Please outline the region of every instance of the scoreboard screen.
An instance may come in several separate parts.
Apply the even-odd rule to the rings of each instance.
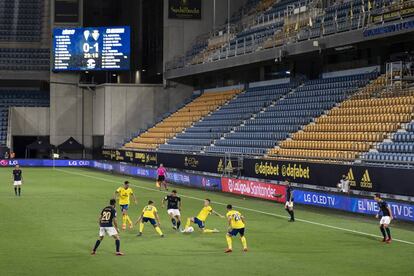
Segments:
[[[53,71],[93,71],[95,70],[110,71],[130,70],[130,28],[127,26],[120,27],[97,27],[75,28],[55,28],[53,31]]]

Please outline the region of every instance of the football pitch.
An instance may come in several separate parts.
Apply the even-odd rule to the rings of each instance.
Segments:
[[[225,235],[227,228],[226,220],[213,215],[207,219],[206,227],[220,229],[218,234],[203,234],[198,232],[183,234],[172,229],[166,210],[161,208],[160,203],[166,193],[156,190],[154,182],[145,180],[84,169],[23,168],[24,183],[21,198],[15,197],[11,182],[11,168],[1,168],[0,175],[2,182],[0,186],[1,225],[0,236],[0,275],[202,275],[389,275],[413,275],[414,263],[414,225],[396,221],[392,223],[393,244],[380,243],[378,221],[372,218],[302,206],[296,206],[297,222],[289,223],[282,204],[252,199],[244,199],[238,196],[174,186],[182,198],[182,215],[184,223],[187,217],[197,215],[203,204],[202,199],[211,198],[214,210],[225,215],[225,204],[230,203],[246,217],[246,236],[249,249],[247,253],[242,252],[239,238],[233,239],[233,254],[223,254],[226,247]],[[121,231],[121,250],[126,256],[114,256],[115,247],[113,238],[106,237],[94,257],[89,255],[98,235],[97,219],[102,208],[107,206],[115,191],[126,179],[130,181],[138,199],[138,205],[130,205],[129,216],[135,221],[149,199],[154,200],[159,211],[164,238],[160,238],[151,226],[146,223],[143,236],[137,237],[137,227],[131,230]],[[122,221],[118,206],[118,223]]]

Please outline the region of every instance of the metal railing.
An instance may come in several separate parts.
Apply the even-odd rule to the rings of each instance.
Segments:
[[[208,51],[205,50],[194,55],[177,56],[173,60],[166,62],[165,69],[167,71],[179,68],[189,67],[198,64],[208,63],[230,58],[251,53],[262,50],[291,44],[306,40],[316,39],[335,34],[349,31],[368,28],[372,26],[386,23],[392,20],[402,20],[408,17],[414,16],[414,0],[409,1],[404,1],[387,6],[377,8],[375,7],[370,8],[367,3],[361,7],[362,11],[355,15],[351,12],[339,20],[335,14],[334,20],[329,20],[330,24],[325,21],[326,15],[326,10],[320,10],[317,12],[309,10],[305,18],[301,18],[295,15],[289,17],[289,13],[266,14],[256,15],[252,23],[244,24],[246,23],[232,26],[232,35],[235,36],[246,30],[251,30],[265,26],[270,26],[284,20],[284,24],[275,28],[273,34],[256,36],[257,32],[243,37],[241,44],[239,39],[233,39],[218,49]],[[293,21],[295,26],[288,25],[289,18],[292,23],[292,17],[297,19]],[[316,22],[318,18],[322,22]],[[219,33],[213,32],[213,36]]]

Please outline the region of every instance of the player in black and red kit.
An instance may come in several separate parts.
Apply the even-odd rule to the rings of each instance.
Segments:
[[[99,218],[98,223],[100,227],[99,235],[99,239],[97,240],[93,249],[91,255],[95,255],[97,249],[104,238],[105,234],[109,235],[115,239],[116,249],[116,255],[119,256],[125,255],[120,252],[120,242],[119,231],[116,219],[116,210],[115,208],[116,202],[115,198],[110,200],[110,205],[104,208],[101,212]]]
[[[167,202],[167,212],[171,218],[171,221],[174,229],[178,230],[180,228],[181,222],[181,216],[180,212],[181,208],[181,198],[177,195],[177,191],[173,190],[171,194],[163,198],[162,202],[162,206],[164,209],[164,204],[166,200]]]
[[[383,240],[382,241],[387,243],[391,243],[392,240],[391,233],[389,226],[390,223],[393,218],[391,210],[387,203],[382,199],[380,194],[379,193],[375,194],[374,199],[378,204],[379,208],[379,211],[375,218],[379,218],[381,215],[380,224],[380,230],[383,236]]]
[[[19,166],[20,165],[16,165],[14,170],[13,171],[13,184],[16,197],[21,195],[21,187],[23,179],[22,175],[22,171]]]

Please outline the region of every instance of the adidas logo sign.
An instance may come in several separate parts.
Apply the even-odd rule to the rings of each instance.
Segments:
[[[360,183],[360,187],[363,188],[367,188],[372,189],[372,183],[368,170],[365,170],[364,174],[363,175]]]

